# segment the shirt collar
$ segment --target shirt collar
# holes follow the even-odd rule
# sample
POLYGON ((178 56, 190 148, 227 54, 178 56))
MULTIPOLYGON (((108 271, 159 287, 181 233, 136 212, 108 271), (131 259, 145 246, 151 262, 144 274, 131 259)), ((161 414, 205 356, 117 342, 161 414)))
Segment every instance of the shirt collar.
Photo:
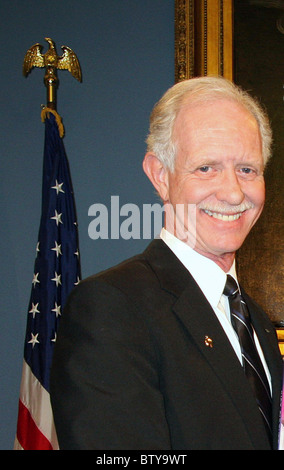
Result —
MULTIPOLYGON (((217 307, 224 289, 226 281, 226 273, 213 261, 197 252, 163 228, 161 232, 160 237, 174 253, 191 274, 197 283, 207 299, 213 308, 217 307)), ((237 282, 235 260, 228 274, 232 275, 237 282)))

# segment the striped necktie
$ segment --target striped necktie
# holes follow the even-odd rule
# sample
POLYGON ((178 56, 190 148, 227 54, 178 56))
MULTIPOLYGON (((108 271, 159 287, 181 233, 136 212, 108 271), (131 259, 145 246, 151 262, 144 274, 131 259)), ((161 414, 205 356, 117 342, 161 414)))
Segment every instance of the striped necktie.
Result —
POLYGON ((247 307, 241 296, 236 282, 231 275, 227 275, 227 280, 223 294, 228 297, 230 308, 232 324, 238 335, 242 353, 244 371, 254 392, 258 406, 264 421, 270 440, 271 441, 272 431, 272 413, 271 396, 268 381, 254 341, 252 325, 251 324, 247 307))

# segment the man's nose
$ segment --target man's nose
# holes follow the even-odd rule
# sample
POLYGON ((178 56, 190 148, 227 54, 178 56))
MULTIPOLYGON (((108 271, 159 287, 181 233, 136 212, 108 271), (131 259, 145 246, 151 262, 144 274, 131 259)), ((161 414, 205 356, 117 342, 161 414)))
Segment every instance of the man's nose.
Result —
POLYGON ((220 177, 220 183, 218 188, 216 192, 216 196, 219 201, 225 202, 231 205, 238 205, 242 203, 245 197, 242 186, 234 169, 224 170, 223 174, 221 179, 220 177))

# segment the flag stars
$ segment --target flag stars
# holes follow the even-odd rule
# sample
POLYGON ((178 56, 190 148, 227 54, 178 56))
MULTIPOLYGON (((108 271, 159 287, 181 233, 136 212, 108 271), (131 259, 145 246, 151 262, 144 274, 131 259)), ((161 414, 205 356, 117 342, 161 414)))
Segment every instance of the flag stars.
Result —
POLYGON ((64 183, 58 183, 57 179, 56 182, 55 186, 51 187, 51 188, 56 190, 58 196, 59 192, 64 193, 63 189, 62 188, 62 187, 64 183))
POLYGON ((56 316, 57 319, 60 314, 61 316, 61 306, 56 304, 58 303, 56 302, 55 301, 55 306, 53 310, 52 308, 52 312, 55 312, 56 316))
POLYGON ((40 313, 40 310, 39 312, 38 307, 39 303, 36 304, 36 306, 33 302, 32 305, 32 307, 30 311, 29 309, 29 313, 32 313, 33 317, 34 320, 36 313, 40 313))
POLYGON ((32 348, 34 348, 35 344, 40 343, 37 338, 38 338, 38 334, 39 336, 38 332, 35 336, 32 332, 31 335, 31 340, 27 342, 30 344, 32 344, 32 348))
POLYGON ((59 245, 55 240, 55 247, 51 249, 51 250, 56 252, 56 256, 59 257, 59 255, 62 255, 61 249, 61 245, 59 245))
POLYGON ((63 224, 62 220, 61 219, 62 213, 58 214, 58 213, 55 209, 55 214, 52 218, 51 216, 51 219, 56 221, 56 222, 57 227, 59 223, 63 224))
POLYGON ((32 283, 34 288, 35 288, 37 283, 40 283, 39 278, 38 280, 39 273, 34 273, 32 283))
POLYGON ((55 337, 51 339, 51 342, 55 343, 57 339, 57 334, 55 331, 54 336, 55 337))
POLYGON ((59 276, 56 271, 55 273, 55 277, 52 279, 50 279, 56 283, 56 287, 58 287, 58 285, 62 285, 61 281, 61 277, 60 273, 59 276))

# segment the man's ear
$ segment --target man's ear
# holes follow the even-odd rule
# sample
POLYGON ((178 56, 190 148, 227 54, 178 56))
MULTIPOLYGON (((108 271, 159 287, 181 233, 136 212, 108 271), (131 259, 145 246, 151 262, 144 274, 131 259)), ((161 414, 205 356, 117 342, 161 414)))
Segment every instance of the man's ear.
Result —
POLYGON ((161 161, 157 158, 155 154, 149 152, 144 156, 143 167, 144 171, 164 202, 167 202, 169 198, 168 175, 168 170, 164 166, 161 161))

